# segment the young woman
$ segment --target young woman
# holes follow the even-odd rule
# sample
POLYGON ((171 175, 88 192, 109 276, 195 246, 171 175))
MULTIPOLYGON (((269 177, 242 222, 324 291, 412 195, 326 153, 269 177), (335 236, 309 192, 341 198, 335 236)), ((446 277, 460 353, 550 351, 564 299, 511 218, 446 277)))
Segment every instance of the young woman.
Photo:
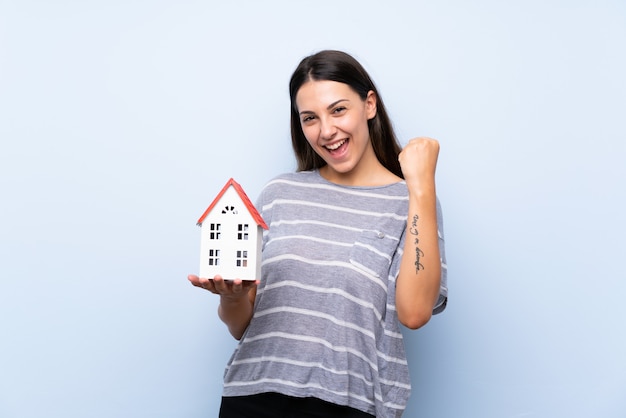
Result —
POLYGON ((353 57, 340 51, 323 51, 301 60, 290 81, 292 143, 298 163, 298 172, 281 175, 266 184, 256 204, 269 228, 263 239, 262 277, 257 282, 188 276, 192 284, 220 295, 219 316, 239 343, 226 369, 220 417, 401 417, 410 393, 410 383, 400 324, 415 330, 428 322, 432 315, 445 309, 447 294, 441 213, 435 191, 435 172, 440 144, 430 138, 414 138, 401 150, 382 100, 369 75, 353 57))

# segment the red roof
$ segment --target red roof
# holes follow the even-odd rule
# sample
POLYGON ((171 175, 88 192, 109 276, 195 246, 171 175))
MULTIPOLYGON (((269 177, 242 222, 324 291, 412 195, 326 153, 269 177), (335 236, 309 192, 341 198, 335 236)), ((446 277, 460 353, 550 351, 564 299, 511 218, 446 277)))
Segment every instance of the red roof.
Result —
POLYGON ((241 186, 232 178, 231 178, 222 189, 210 205, 202 215, 197 222, 197 225, 201 225, 206 217, 213 209, 229 187, 232 186, 238 194, 242 201, 257 224, 258 225, 265 229, 269 229, 265 222, 251 201, 246 194, 241 186))

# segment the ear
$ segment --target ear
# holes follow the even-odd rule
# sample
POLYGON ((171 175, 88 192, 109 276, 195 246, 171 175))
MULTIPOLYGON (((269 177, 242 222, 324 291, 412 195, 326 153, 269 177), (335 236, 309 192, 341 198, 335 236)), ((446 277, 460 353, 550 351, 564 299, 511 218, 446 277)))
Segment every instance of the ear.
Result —
POLYGON ((372 119, 376 116, 377 112, 377 97, 374 91, 370 90, 367 95, 365 99, 365 108, 368 121, 372 119))

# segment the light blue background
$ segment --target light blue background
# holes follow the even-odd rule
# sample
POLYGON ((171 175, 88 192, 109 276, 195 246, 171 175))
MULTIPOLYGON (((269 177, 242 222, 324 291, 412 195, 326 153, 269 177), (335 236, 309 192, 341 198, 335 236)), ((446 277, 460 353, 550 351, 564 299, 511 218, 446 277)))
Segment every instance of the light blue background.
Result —
POLYGON ((217 298, 188 284, 186 275, 197 271, 200 232, 194 223, 229 177, 235 177, 254 200, 263 184, 277 173, 294 170, 288 127, 288 78, 300 58, 323 48, 345 49, 362 61, 379 86, 403 143, 415 135, 433 136, 442 142, 437 187, 444 209, 449 267, 450 302, 447 310, 419 331, 407 333, 414 390, 406 416, 432 418, 586 417, 617 418, 626 417, 626 291, 623 237, 626 233, 626 3, 622 1, 273 1, 69 1, 0 0, 0 418, 216 417, 223 369, 235 344, 216 316, 217 298))

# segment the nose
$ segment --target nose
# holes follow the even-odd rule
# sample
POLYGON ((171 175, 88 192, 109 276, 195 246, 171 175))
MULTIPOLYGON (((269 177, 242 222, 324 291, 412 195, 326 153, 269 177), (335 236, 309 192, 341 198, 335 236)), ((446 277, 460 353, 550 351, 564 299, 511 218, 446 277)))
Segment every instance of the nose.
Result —
POLYGON ((337 131, 336 127, 333 122, 332 119, 326 118, 322 118, 320 125, 320 135, 322 139, 327 140, 333 139, 337 131))

